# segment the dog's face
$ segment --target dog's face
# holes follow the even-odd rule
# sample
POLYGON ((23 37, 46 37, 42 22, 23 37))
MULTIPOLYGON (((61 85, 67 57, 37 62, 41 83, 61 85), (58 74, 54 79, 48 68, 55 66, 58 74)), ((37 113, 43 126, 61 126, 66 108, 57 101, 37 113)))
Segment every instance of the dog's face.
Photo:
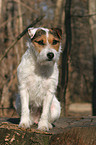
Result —
POLYGON ((34 47, 37 58, 37 62, 41 64, 42 65, 48 65, 46 64, 51 65, 55 63, 53 62, 57 62, 59 58, 61 50, 61 37, 62 33, 61 29, 55 28, 50 29, 44 28, 29 28, 28 30, 29 36, 30 34, 32 44, 34 47))

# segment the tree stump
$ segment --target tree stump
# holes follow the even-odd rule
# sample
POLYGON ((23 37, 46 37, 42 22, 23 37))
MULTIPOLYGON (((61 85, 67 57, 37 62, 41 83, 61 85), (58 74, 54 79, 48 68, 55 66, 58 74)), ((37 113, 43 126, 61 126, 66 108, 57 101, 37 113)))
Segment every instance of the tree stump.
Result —
POLYGON ((71 117, 67 118, 61 118, 54 123, 53 127, 54 128, 47 132, 37 130, 37 125, 33 125, 30 129, 26 129, 20 128, 18 127, 19 119, 20 118, 0 118, 0 145, 5 145, 9 144, 16 145, 27 145, 25 144, 32 145, 54 145, 91 145, 95 145, 96 143, 96 117, 71 117))

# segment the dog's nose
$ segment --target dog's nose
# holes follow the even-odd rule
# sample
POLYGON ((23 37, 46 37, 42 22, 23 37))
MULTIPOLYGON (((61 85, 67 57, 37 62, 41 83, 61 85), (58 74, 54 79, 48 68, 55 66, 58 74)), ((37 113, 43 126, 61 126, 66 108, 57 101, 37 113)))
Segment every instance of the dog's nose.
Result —
POLYGON ((47 54, 48 59, 51 60, 53 59, 54 55, 54 53, 50 52, 47 54))

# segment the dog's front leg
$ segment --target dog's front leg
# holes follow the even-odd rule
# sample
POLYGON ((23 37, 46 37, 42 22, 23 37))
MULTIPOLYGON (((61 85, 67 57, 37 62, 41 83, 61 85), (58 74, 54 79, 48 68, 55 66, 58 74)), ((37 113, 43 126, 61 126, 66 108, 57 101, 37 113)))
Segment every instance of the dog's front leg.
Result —
POLYGON ((40 120, 38 124, 38 128, 39 130, 43 130, 46 131, 47 129, 47 131, 52 128, 52 125, 48 122, 50 109, 54 95, 55 94, 53 94, 50 92, 48 92, 44 99, 43 104, 43 108, 40 120))
POLYGON ((29 106, 29 95, 26 89, 22 89, 21 91, 20 89, 20 93, 21 105, 21 119, 19 125, 20 127, 29 128, 31 124, 30 116, 28 115, 30 115, 29 106))

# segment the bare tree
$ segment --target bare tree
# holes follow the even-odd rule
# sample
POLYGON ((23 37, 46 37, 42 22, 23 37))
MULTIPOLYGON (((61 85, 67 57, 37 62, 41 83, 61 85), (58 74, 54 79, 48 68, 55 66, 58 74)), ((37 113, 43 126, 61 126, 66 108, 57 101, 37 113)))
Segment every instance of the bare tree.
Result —
MULTIPOLYGON (((24 23, 23 19, 22 14, 24 14, 25 10, 24 8, 28 9, 32 14, 32 11, 30 6, 26 6, 26 4, 25 3, 24 7, 22 11, 21 6, 22 2, 20 0, 16 0, 16 2, 14 2, 14 0, 11 1, 5 0, 0 3, 4 6, 3 10, 3 14, 1 15, 3 20, 0 26, 3 27, 3 31, 1 27, 0 31, 2 35, 0 35, 0 39, 2 42, 0 41, 0 46, 1 44, 0 51, 0 62, 3 61, 0 64, 0 67, 2 67, 0 74, 0 108, 3 108, 1 109, 0 110, 1 115, 3 110, 3 115, 7 115, 9 111, 9 108, 13 106, 14 101, 17 90, 16 69, 19 62, 22 54, 23 54, 25 48, 23 47, 24 43, 22 38, 18 44, 16 44, 17 42, 21 37, 21 35, 17 35, 20 34, 23 30, 24 23), (7 48, 5 47, 10 46, 7 48), (29 8, 31 9, 29 10, 28 8, 29 8), (5 58, 4 60, 2 59, 5 58), (14 46, 15 44, 15 48, 14 46), (13 41, 14 40, 16 41, 13 41), (12 48, 14 49, 11 49, 12 48)), ((29 22, 28 20, 29 23, 35 22, 34 23, 31 27, 37 23, 32 20, 30 21, 28 18, 29 22)), ((25 26, 28 26, 27 21, 25 21, 25 26)), ((37 21, 38 21, 42 18, 40 17, 39 16, 37 21)), ((22 35, 22 36, 25 34, 25 30, 22 35)), ((26 29, 26 33, 28 30, 29 29, 26 29)), ((31 13, 30 15, 27 16, 31 16, 31 13)))
MULTIPOLYGON (((44 20, 39 22, 39 24, 36 24, 36 27, 44 26, 45 27, 60 27, 63 31, 63 36, 62 43, 63 41, 62 49, 63 47, 62 56, 60 62, 60 75, 59 94, 59 98, 61 102, 62 108, 62 116, 68 115, 68 106, 69 102, 68 97, 73 98, 70 100, 74 101, 81 100, 86 101, 89 97, 89 101, 91 100, 92 86, 93 77, 92 72, 92 51, 90 43, 90 30, 88 12, 88 3, 89 1, 89 6, 91 10, 90 13, 90 17, 91 17, 93 12, 91 6, 94 6, 94 13, 95 11, 95 0, 90 1, 84 0, 77 0, 79 1, 73 0, 48 0, 50 1, 42 0, 31 0, 33 1, 27 0, 28 1, 20 0, 0 0, 0 23, 1 21, 0 28, 0 62, 3 61, 0 65, 1 70, 0 75, 0 107, 6 108, 10 107, 10 100, 12 103, 12 98, 17 91, 16 72, 16 68, 21 58, 23 51, 27 48, 23 46, 28 38, 28 34, 25 35, 22 40, 20 40, 16 45, 17 37, 28 25, 34 21, 34 19, 42 14, 45 14, 44 20), (72 29, 72 46, 71 45, 71 27, 72 29), (70 53, 71 47, 72 47, 71 55, 70 53), (81 16, 86 15, 85 18, 81 16), (69 54, 70 54, 70 61, 69 61, 69 54), (3 57, 5 59, 2 61, 3 57), (16 44, 14 47, 14 43, 16 44)), ((92 21, 92 33, 94 41, 94 46, 96 46, 95 41, 96 36, 95 28, 95 24, 93 26, 93 20, 96 24, 96 18, 95 16, 90 19, 90 24, 92 21)), ((96 84, 96 71, 94 66, 94 82, 93 97, 95 99, 96 84)), ((95 58, 96 54, 95 47, 93 47, 94 65, 96 67, 95 58)), ((93 98, 93 105, 96 101, 93 98)), ((94 110, 96 110, 94 107, 93 106, 94 110)))
MULTIPOLYGON (((18 0, 18 12, 20 16, 19 19, 19 32, 21 33, 23 30, 23 24, 22 11, 20 1, 22 0, 18 0)), ((20 41, 20 45, 22 45, 20 47, 23 55, 24 50, 24 46, 23 43, 24 45, 23 41, 23 37, 20 41)))
POLYGON ((2 17, 2 0, 0 0, 0 20, 2 17))
POLYGON ((54 19, 54 23, 56 27, 61 27, 62 20, 63 8, 64 0, 57 0, 56 4, 55 13, 54 19))
MULTIPOLYGON (((96 15, 95 15, 91 17, 90 18, 90 22, 92 34, 93 44, 93 77, 94 75, 93 87, 92 102, 93 115, 96 116, 96 15)), ((96 0, 89 0, 89 13, 91 14, 95 12, 96 10, 96 0)))
POLYGON ((71 0, 66 0, 65 9, 65 30, 66 38, 65 47, 62 53, 61 66, 60 77, 61 75, 60 80, 60 93, 59 95, 61 100, 62 112, 62 116, 65 116, 63 115, 67 116, 68 114, 68 104, 67 106, 68 102, 68 97, 67 99, 66 95, 68 80, 68 75, 69 67, 68 62, 69 56, 71 49, 71 0))

